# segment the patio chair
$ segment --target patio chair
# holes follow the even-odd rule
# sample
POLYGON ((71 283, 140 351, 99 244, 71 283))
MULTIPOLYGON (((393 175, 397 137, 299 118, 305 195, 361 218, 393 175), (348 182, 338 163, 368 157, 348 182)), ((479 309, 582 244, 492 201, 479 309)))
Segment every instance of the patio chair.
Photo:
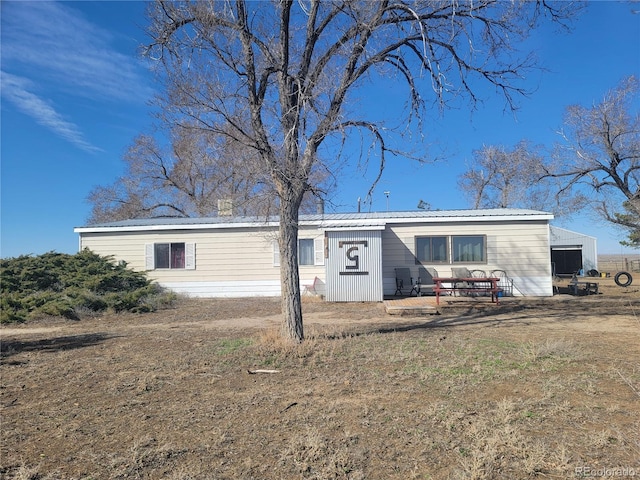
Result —
MULTIPOLYGON (((452 276, 456 278, 471 278, 472 275, 469 269, 465 267, 452 267, 452 276)), ((466 282, 455 282, 454 285, 455 288, 466 288, 470 285, 466 282)), ((469 292, 459 291, 458 293, 462 296, 467 296, 469 292)), ((455 290, 453 291, 454 295, 455 295, 455 290)))
POLYGON ((418 285, 413 282, 409 268, 396 268, 395 271, 396 288, 395 295, 404 295, 404 291, 409 290, 409 296, 415 292, 417 296, 419 292, 418 285))
POLYGON ((486 278, 487 276, 486 272, 484 270, 478 269, 474 269, 469 272, 471 277, 472 278, 486 278))
POLYGON ((303 288, 303 295, 307 294, 310 295, 317 295, 316 287, 320 280, 316 275, 312 282, 307 282, 302 284, 303 288))
MULTIPOLYGON (((475 270, 470 270, 470 277, 473 278, 487 278, 487 274, 484 270, 478 269, 473 269, 475 270)), ((473 296, 479 295, 482 296, 487 296, 490 294, 486 293, 474 293, 473 296)))
POLYGON ((471 273, 469 269, 465 267, 454 267, 450 270, 452 270, 452 276, 456 278, 470 278, 472 277, 471 273))
POLYGON ((498 269, 490 271, 490 277, 499 278, 498 287, 501 288, 504 296, 513 296, 513 280, 508 276, 507 272, 503 270, 498 269))
POLYGON ((436 270, 432 268, 418 267, 418 278, 417 282, 419 294, 428 293, 433 293, 433 289, 434 285, 433 278, 439 276, 436 270))

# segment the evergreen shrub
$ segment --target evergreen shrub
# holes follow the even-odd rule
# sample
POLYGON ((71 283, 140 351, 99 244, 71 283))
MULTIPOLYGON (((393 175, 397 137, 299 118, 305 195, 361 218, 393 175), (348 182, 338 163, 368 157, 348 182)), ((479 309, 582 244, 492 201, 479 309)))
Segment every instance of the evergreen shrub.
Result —
POLYGON ((51 252, 36 256, 23 256, 0 260, 0 323, 22 322, 35 318, 46 316, 58 316, 77 320, 82 315, 91 315, 108 310, 115 311, 148 312, 171 305, 175 298, 175 294, 167 292, 147 278, 146 274, 129 269, 124 262, 115 263, 112 257, 100 256, 87 249, 74 255, 51 252))

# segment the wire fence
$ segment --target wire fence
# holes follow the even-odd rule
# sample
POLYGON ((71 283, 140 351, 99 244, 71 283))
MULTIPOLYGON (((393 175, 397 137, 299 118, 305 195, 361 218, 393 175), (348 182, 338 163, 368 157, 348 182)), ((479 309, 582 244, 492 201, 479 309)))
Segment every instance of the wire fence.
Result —
POLYGON ((634 272, 640 272, 640 259, 621 256, 617 256, 612 258, 598 258, 598 270, 601 272, 608 272, 613 273, 621 271, 634 272))

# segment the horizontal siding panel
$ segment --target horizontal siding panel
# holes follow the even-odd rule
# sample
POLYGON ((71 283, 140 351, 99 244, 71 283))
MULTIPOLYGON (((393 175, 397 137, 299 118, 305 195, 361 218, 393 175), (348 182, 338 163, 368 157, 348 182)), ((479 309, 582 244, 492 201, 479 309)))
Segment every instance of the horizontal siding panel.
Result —
POLYGON ((418 266, 415 262, 415 236, 485 235, 487 239, 487 262, 482 264, 470 263, 425 264, 424 266, 435 268, 440 276, 452 276, 452 268, 465 266, 471 269, 480 269, 488 272, 497 269, 505 270, 514 280, 514 284, 519 285, 523 294, 532 296, 549 295, 553 293, 551 280, 550 253, 548 243, 548 223, 544 222, 507 222, 496 224, 485 223, 467 224, 437 224, 431 225, 417 224, 387 225, 387 229, 383 232, 383 268, 385 295, 393 295, 395 288, 395 268, 404 267, 410 268, 413 277, 417 277, 418 266))
MULTIPOLYGON (((134 270, 145 271, 145 244, 165 242, 196 243, 196 270, 150 270, 148 276, 162 284, 198 296, 231 296, 280 295, 280 268, 273 265, 273 243, 277 238, 277 229, 272 227, 243 228, 122 232, 82 232, 80 238, 82 248, 88 248, 98 254, 111 256, 117 261, 125 261, 134 270)), ((546 220, 523 221, 477 222, 468 223, 456 222, 420 223, 394 223, 388 218, 386 229, 382 231, 382 283, 386 296, 395 293, 395 267, 409 267, 413 275, 418 276, 414 257, 416 236, 486 235, 487 241, 487 262, 483 264, 429 264, 423 266, 435 268, 441 276, 451 275, 451 266, 466 266, 471 269, 484 269, 487 273, 495 269, 505 270, 514 280, 515 289, 525 295, 552 295, 550 252, 549 245, 549 227, 546 220)), ((316 276, 324 283, 326 278, 325 265, 300 266, 301 283, 311 283, 316 276)), ((325 234, 315 226, 300 228, 299 238, 318 239, 325 234)))
MULTIPOLYGON (((281 286, 279 280, 275 281, 257 280, 255 281, 217 282, 201 281, 203 282, 157 282, 163 287, 171 290, 177 293, 192 297, 199 297, 203 298, 220 297, 232 298, 247 297, 277 297, 281 295, 281 286)), ((322 281, 316 284, 316 294, 324 294, 325 290, 324 284, 322 281)), ((300 285, 302 293, 305 285, 313 283, 313 278, 309 282, 303 281, 300 285)))
POLYGON ((242 282, 159 282, 161 286, 170 289, 175 292, 192 297, 224 297, 228 298, 249 297, 275 297, 280 295, 281 291, 280 282, 266 281, 246 281, 242 282))
MULTIPOLYGON (((86 233, 82 235, 81 248, 88 248, 98 254, 111 256, 117 261, 124 261, 133 269, 146 272, 145 259, 145 244, 172 242, 196 243, 196 270, 176 269, 158 269, 147 271, 149 278, 161 284, 182 284, 216 282, 220 285, 230 282, 249 285, 254 281, 265 282, 277 285, 277 291, 268 288, 269 295, 280 295, 280 268, 273 265, 273 241, 277 238, 273 232, 258 233, 247 229, 241 229, 237 231, 157 232, 139 232, 118 234, 110 233, 86 233)), ((312 282, 316 276, 324 281, 326 268, 322 265, 300 266, 301 283, 312 282)), ((300 229, 300 238, 322 238, 324 234, 315 229, 300 229)), ((242 290, 235 296, 242 296, 251 292, 242 290)))
MULTIPOLYGON (((206 232, 189 233, 171 232, 171 234, 146 233, 135 235, 123 235, 95 234, 90 237, 87 235, 83 242, 83 247, 87 247, 99 254, 112 254, 116 260, 125 260, 133 269, 144 270, 144 244, 166 242, 191 242, 196 244, 196 271, 190 272, 196 279, 203 274, 223 279, 237 277, 253 277, 272 274, 276 279, 279 275, 277 269, 273 268, 271 256, 271 239, 269 235, 248 234, 244 231, 234 232, 227 231, 210 234, 206 232)), ((169 281, 172 277, 183 279, 186 272, 182 270, 154 270, 152 277, 169 281)))

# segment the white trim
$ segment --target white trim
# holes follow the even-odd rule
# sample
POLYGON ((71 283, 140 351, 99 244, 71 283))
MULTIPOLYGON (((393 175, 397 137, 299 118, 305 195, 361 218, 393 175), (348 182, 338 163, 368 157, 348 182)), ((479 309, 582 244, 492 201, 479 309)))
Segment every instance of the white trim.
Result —
MULTIPOLYGON (((447 215, 444 210, 441 215, 433 215, 397 217, 393 216, 384 217, 382 213, 379 218, 368 218, 363 214, 360 218, 344 219, 334 219, 329 218, 298 221, 300 226, 317 226, 320 230, 337 229, 367 230, 382 229, 388 224, 401 224, 412 223, 416 224, 443 223, 493 222, 514 221, 538 221, 543 220, 548 221, 554 218, 553 214, 542 212, 537 212, 530 214, 521 213, 513 214, 493 214, 447 215)), ((154 225, 146 225, 79 227, 74 228, 74 232, 81 233, 160 231, 187 230, 220 229, 256 228, 278 228, 279 221, 249 222, 194 223, 184 224, 186 223, 154 225)))
POLYGON ((236 281, 214 282, 158 282, 161 286, 169 289, 173 291, 190 297, 211 298, 262 297, 276 297, 280 295, 281 291, 280 280, 259 280, 257 281, 236 281))
POLYGON ((155 270, 155 246, 153 243, 145 244, 145 270, 155 270))
POLYGON ((185 243, 185 264, 184 268, 187 270, 196 270, 196 243, 185 243))
POLYGON ((325 237, 321 236, 314 239, 314 265, 325 265, 325 237))
POLYGON ((341 225, 332 226, 328 225, 323 225, 319 226, 319 229, 324 232, 345 231, 371 231, 386 230, 386 224, 370 225, 366 226, 359 222, 358 224, 353 226, 341 225))
POLYGON ((356 230, 384 230, 388 225, 405 224, 409 223, 414 224, 455 223, 489 222, 520 221, 538 221, 543 220, 548 221, 554 218, 554 214, 533 214, 531 215, 484 215, 466 216, 416 217, 391 217, 377 220, 363 219, 328 220, 321 222, 318 228, 325 231, 356 230))
MULTIPOLYGON (((253 228, 268 227, 278 228, 279 222, 266 222, 262 223, 256 222, 239 222, 237 223, 221 223, 185 224, 149 225, 144 225, 126 226, 78 227, 74 228, 74 232, 79 233, 93 233, 116 232, 156 231, 175 230, 190 230, 213 229, 253 228)), ((309 222, 309 224, 314 224, 318 222, 309 222)))
POLYGON ((275 239, 272 243, 273 249, 273 266, 275 267, 279 267, 280 265, 279 241, 275 239))
POLYGON ((459 223, 482 222, 524 221, 552 220, 555 216, 552 214, 537 214, 533 215, 500 215, 492 216, 488 215, 484 216, 467 216, 435 217, 394 218, 388 219, 386 224, 407 223, 414 223, 418 224, 429 223, 459 223))

